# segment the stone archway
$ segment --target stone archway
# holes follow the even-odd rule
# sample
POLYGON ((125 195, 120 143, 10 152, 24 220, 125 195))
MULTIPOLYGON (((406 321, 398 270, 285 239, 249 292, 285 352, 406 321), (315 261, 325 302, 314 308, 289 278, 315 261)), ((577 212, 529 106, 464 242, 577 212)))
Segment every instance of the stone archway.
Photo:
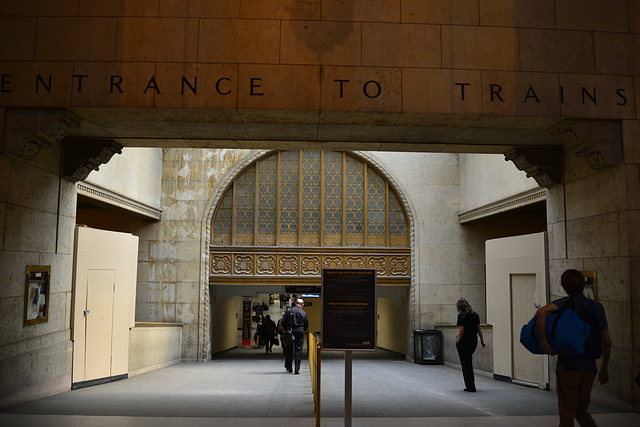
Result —
MULTIPOLYGON (((212 235, 211 223, 217 207, 226 191, 234 180, 251 165, 261 158, 265 157, 278 150, 253 150, 234 165, 216 185, 209 198, 202 219, 201 264, 200 291, 203 298, 201 305, 202 313, 199 320, 199 333, 200 343, 198 358, 203 361, 211 357, 211 334, 209 327, 210 292, 209 291, 211 267, 210 253, 209 249, 212 235)), ((417 323, 416 312, 416 296, 415 283, 419 268, 416 258, 417 247, 415 235, 414 210, 410 202, 392 175, 371 156, 362 152, 349 152, 350 155, 368 164, 388 182, 402 205, 409 225, 408 230, 408 240, 410 251, 409 303, 408 324, 406 354, 411 354, 412 342, 412 336, 409 332, 415 329, 417 323)))

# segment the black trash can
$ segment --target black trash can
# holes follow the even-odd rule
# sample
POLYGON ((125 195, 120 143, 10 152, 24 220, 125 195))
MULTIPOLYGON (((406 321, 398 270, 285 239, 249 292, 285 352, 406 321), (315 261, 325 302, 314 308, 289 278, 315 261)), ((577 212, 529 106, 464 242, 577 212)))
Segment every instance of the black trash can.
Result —
POLYGON ((442 349, 442 332, 438 330, 414 330, 414 359, 415 363, 424 364, 444 364, 442 349))

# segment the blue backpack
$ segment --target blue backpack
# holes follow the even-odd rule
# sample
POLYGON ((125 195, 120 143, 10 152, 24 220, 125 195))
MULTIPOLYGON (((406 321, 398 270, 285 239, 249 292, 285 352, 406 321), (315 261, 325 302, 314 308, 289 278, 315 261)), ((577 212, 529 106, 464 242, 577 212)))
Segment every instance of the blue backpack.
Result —
MULTIPOLYGON (((572 297, 566 304, 557 312, 548 315, 545 323, 547 340, 552 348, 560 355, 569 357, 580 356, 596 359, 601 355, 595 354, 594 349, 593 340, 598 334, 597 328, 592 326, 581 319, 574 309, 575 303, 572 297), (585 354, 585 348, 589 348, 589 355, 585 354), (587 345, 588 340, 592 341, 591 345, 587 345), (592 337, 591 330, 595 332, 592 337)), ((536 325, 536 315, 521 329, 520 343, 532 353, 537 354, 545 354, 540 348, 540 342, 536 325)), ((597 320, 597 316, 592 306, 584 312, 589 312, 588 320, 593 320, 593 326, 597 320)))

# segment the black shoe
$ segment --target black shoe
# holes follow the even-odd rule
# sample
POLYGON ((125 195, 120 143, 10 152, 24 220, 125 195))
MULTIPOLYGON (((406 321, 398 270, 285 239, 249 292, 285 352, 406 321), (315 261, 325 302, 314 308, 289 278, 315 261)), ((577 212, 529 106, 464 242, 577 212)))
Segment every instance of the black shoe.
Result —
POLYGON ((298 375, 299 373, 299 371, 295 371, 295 373, 293 374, 298 375))
POLYGON ((464 391, 467 392, 476 392, 476 391, 475 387, 474 389, 469 389, 465 388, 464 391))
POLYGON ((287 372, 291 373, 292 371, 293 373, 293 369, 291 368, 286 368, 287 372))

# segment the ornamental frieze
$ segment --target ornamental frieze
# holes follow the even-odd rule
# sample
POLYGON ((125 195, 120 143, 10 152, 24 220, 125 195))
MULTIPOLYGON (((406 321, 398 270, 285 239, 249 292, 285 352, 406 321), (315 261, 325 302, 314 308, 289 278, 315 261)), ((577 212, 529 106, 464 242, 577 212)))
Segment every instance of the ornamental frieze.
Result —
POLYGON ((227 254, 211 254, 211 270, 212 274, 221 275, 227 275, 231 273, 231 255, 227 254))
POLYGON ((278 270, 279 274, 284 275, 294 275, 298 274, 298 265, 299 257, 295 255, 286 255, 284 256, 280 256, 279 261, 278 270))
POLYGON ((338 256, 326 256, 328 257, 324 257, 323 263, 323 267, 326 268, 342 268, 343 264, 342 262, 342 258, 338 256))
POLYGON ((234 268, 233 270, 235 274, 241 274, 245 275, 252 274, 254 270, 254 261, 253 256, 249 255, 236 255, 234 259, 234 268))
POLYGON ((377 275, 382 276, 387 275, 387 262, 385 256, 369 256, 367 268, 375 268, 377 271, 377 275))
POLYGON ((360 256, 350 256, 346 258, 346 268, 364 268, 365 266, 365 262, 364 257, 360 256))
POLYGON ((257 263, 256 270, 258 274, 273 275, 276 271, 276 257, 273 255, 257 255, 257 263))
POLYGON ((356 253, 321 253, 309 253, 310 251, 299 253, 265 253, 265 251, 239 251, 222 249, 216 250, 212 249, 210 255, 210 276, 212 283, 221 282, 234 277, 247 279, 266 280, 294 280, 298 278, 302 280, 319 280, 323 268, 376 268, 378 278, 403 279, 410 280, 411 270, 411 256, 409 250, 390 253, 364 253, 360 250, 356 253))
POLYGON ((390 262, 390 275, 395 276, 405 276, 410 274, 410 265, 408 257, 402 257, 394 256, 396 257, 391 257, 390 262))
POLYGON ((319 275, 321 272, 321 263, 320 256, 301 256, 301 273, 304 275, 319 275))

